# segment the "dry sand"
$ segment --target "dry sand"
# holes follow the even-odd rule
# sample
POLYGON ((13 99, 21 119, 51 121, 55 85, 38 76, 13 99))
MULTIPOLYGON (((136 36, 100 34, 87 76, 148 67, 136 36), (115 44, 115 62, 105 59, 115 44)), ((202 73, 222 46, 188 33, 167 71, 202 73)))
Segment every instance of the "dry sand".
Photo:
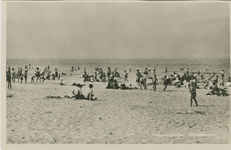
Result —
MULTIPOLYGON (((126 144, 146 143, 150 144, 173 143, 229 143, 230 97, 206 96, 206 94, 210 90, 201 89, 197 90, 197 99, 200 107, 190 107, 190 94, 187 88, 177 88, 173 86, 169 86, 165 92, 162 91, 163 85, 157 85, 157 92, 151 91, 152 87, 150 85, 147 90, 119 90, 105 89, 107 83, 93 83, 94 87, 94 92, 98 99, 97 101, 77 100, 63 98, 59 99, 51 99, 43 98, 49 95, 58 96, 62 97, 66 94, 71 95, 71 91, 77 87, 71 86, 71 84, 76 81, 77 76, 67 76, 64 81, 68 86, 60 86, 58 80, 52 81, 47 81, 43 84, 28 84, 13 83, 13 90, 7 90, 8 95, 12 94, 14 97, 7 97, 7 143, 68 143, 79 143, 83 144, 88 143, 92 144, 95 143, 105 144, 106 143, 117 144, 121 143, 126 144), (177 134, 173 137, 166 137, 168 134, 177 134), (199 135, 190 137, 190 133, 199 135)), ((83 91, 88 88, 89 82, 86 82, 83 91)), ((135 81, 135 78, 131 76, 128 80, 135 81)))

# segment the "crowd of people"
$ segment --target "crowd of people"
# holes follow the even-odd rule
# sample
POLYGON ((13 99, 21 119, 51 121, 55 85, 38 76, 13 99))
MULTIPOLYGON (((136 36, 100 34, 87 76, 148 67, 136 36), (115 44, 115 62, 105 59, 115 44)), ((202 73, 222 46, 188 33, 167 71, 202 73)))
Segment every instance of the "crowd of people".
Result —
MULTIPOLYGON (((126 82, 129 82, 128 78, 129 75, 126 70, 124 70, 122 76, 119 72, 117 67, 113 72, 109 66, 105 73, 102 68, 95 68, 95 71, 93 75, 90 75, 84 67, 84 72, 82 77, 84 78, 84 82, 107 82, 107 86, 106 89, 123 89, 121 90, 130 89, 138 89, 143 90, 141 89, 147 90, 147 86, 152 86, 152 90, 156 91, 158 85, 163 84, 163 91, 166 91, 168 85, 179 87, 183 87, 188 88, 191 95, 190 101, 192 106, 193 99, 197 107, 198 105, 196 98, 196 89, 202 88, 209 89, 213 89, 206 95, 211 95, 226 96, 228 95, 226 89, 224 85, 224 70, 220 72, 221 80, 219 83, 218 80, 219 76, 217 75, 215 80, 211 80, 207 79, 202 86, 198 86, 198 76, 202 82, 204 79, 204 75, 199 71, 196 73, 189 73, 188 67, 185 72, 181 76, 175 72, 169 75, 167 68, 166 66, 165 70, 165 74, 162 79, 157 80, 156 70, 155 66, 152 71, 151 68, 145 68, 143 72, 140 72, 138 69, 136 72, 136 82, 138 86, 134 87, 129 83, 129 86, 126 86, 126 82), (213 86, 209 86, 209 82, 211 82, 213 86), (148 79, 152 81, 147 83, 148 79)), ((49 65, 40 71, 39 67, 36 67, 35 71, 31 77, 31 84, 36 84, 40 83, 43 84, 45 80, 53 80, 57 79, 60 80, 60 74, 57 67, 53 73, 49 65)), ((22 68, 18 68, 17 74, 14 68, 8 67, 7 66, 6 77, 8 84, 8 89, 12 89, 12 82, 15 82, 15 79, 18 79, 18 82, 22 83, 24 79, 27 84, 28 73, 28 69, 32 69, 30 63, 29 68, 26 65, 24 72, 22 68)), ((74 85, 78 87, 78 90, 72 92, 73 96, 65 96, 65 97, 77 99, 82 99, 95 100, 93 92, 93 84, 89 84, 89 91, 86 95, 82 94, 81 88, 85 85, 77 84, 74 85)), ((80 70, 80 66, 76 67, 72 66, 70 72, 70 77, 74 71, 80 70)), ((61 79, 60 85, 65 85, 61 79)), ((181 73, 185 68, 180 68, 181 73)), ((131 68, 129 68, 129 73, 131 73, 131 68)), ((62 72, 62 76, 67 74, 62 72)), ((230 78, 229 76, 228 82, 230 82, 230 78)))

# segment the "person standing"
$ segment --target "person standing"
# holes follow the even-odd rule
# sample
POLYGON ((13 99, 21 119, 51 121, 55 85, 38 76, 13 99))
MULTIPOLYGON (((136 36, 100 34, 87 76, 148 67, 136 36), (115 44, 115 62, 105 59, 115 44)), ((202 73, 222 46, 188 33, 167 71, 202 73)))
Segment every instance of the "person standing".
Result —
POLYGON ((25 82, 26 83, 27 83, 28 71, 29 70, 25 70, 24 74, 25 82))
POLYGON ((154 75, 154 78, 152 80, 153 87, 153 91, 157 92, 156 91, 156 86, 158 81, 156 77, 156 75, 154 75))
POLYGON ((10 67, 9 67, 6 75, 8 84, 8 90, 11 89, 12 90, 11 80, 11 76, 10 67))
POLYGON ((12 68, 12 81, 15 82, 16 74, 14 70, 14 68, 12 68))
POLYGON ((129 82, 127 78, 128 78, 128 72, 127 74, 126 70, 124 70, 124 82, 129 82))
POLYGON ((163 91, 165 91, 167 87, 168 84, 166 74, 164 77, 164 82, 163 83, 165 87, 164 87, 163 91))
POLYGON ((196 98, 196 84, 195 86, 196 82, 194 84, 193 81, 190 81, 190 90, 191 96, 190 100, 191 104, 190 106, 192 106, 193 100, 195 101, 196 105, 197 107, 198 105, 196 98))
POLYGON ((110 67, 108 67, 107 75, 108 79, 108 81, 109 81, 111 73, 110 67))
POLYGON ((165 73, 167 73, 167 66, 165 69, 165 73))
POLYGON ((136 79, 137 87, 141 89, 140 90, 142 89, 141 80, 142 75, 141 74, 138 69, 136 75, 137 78, 136 79))
POLYGON ((223 71, 222 69, 221 74, 222 81, 224 81, 224 69, 223 71))

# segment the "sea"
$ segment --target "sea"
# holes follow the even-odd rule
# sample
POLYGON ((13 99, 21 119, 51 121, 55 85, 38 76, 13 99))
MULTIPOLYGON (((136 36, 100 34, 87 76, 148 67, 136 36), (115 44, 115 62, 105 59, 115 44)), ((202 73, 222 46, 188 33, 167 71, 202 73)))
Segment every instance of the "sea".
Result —
POLYGON ((19 67, 25 70, 25 66, 31 64, 32 69, 29 70, 29 75, 34 73, 34 71, 38 66, 42 70, 49 65, 53 73, 56 67, 60 71, 58 72, 63 72, 68 74, 73 66, 74 68, 78 66, 80 67, 80 72, 83 72, 84 67, 89 74, 94 74, 96 68, 102 68, 106 73, 108 66, 114 71, 117 67, 118 72, 122 74, 126 69, 128 73, 131 68, 131 73, 136 71, 138 68, 142 72, 145 68, 149 68, 153 69, 155 66, 157 75, 161 75, 165 73, 166 66, 169 74, 172 74, 173 72, 180 73, 182 72, 180 68, 185 68, 183 69, 189 68, 189 72, 197 72, 199 69, 201 73, 205 72, 214 73, 220 73, 223 68, 226 75, 230 75, 230 59, 7 59, 7 66, 9 66, 17 71, 19 67))

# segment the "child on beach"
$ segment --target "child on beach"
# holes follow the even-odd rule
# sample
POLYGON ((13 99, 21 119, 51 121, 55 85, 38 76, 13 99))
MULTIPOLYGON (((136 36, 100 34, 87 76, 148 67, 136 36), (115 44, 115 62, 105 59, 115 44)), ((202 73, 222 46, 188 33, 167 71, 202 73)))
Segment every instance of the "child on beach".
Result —
POLYGON ((196 104, 196 106, 198 106, 196 98, 196 87, 195 83, 192 82, 194 81, 190 81, 190 87, 191 99, 190 97, 191 105, 189 106, 192 106, 193 101, 191 100, 194 100, 196 104))
POLYGON ((156 85, 158 81, 156 77, 156 75, 154 75, 154 78, 152 80, 153 87, 153 91, 156 91, 156 85))
POLYGON ((92 90, 93 86, 92 84, 89 84, 89 88, 86 95, 86 99, 89 100, 96 100, 97 98, 96 96, 94 99, 93 88, 92 90))

